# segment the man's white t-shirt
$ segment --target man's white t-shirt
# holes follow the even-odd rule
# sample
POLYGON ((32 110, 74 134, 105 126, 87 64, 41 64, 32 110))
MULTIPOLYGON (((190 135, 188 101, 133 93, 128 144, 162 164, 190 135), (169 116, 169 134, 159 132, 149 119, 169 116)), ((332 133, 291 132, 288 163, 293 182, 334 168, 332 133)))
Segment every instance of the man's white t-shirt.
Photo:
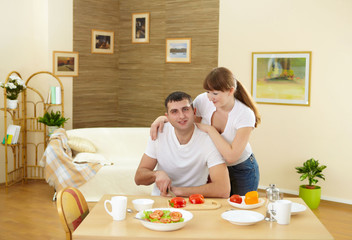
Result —
MULTIPOLYGON (((152 158, 157 159, 157 166, 156 170, 161 170, 165 171, 172 181, 172 186, 181 187, 201 186, 207 183, 209 171, 210 168, 219 164, 225 163, 221 155, 218 151, 208 135, 200 130, 195 126, 193 134, 190 140, 187 144, 181 145, 176 136, 174 127, 169 123, 165 123, 162 133, 158 133, 158 138, 154 141, 149 138, 145 154, 152 158)), ((152 195, 161 195, 159 190, 154 184, 152 195)))
MULTIPOLYGON (((255 115, 253 111, 239 100, 235 99, 235 104, 233 108, 229 113, 227 122, 224 131, 221 135, 227 142, 231 144, 235 137, 237 130, 244 127, 255 127, 255 115)), ((196 115, 203 118, 202 119, 201 123, 211 125, 212 114, 216 111, 216 108, 212 101, 210 101, 208 97, 206 92, 197 96, 194 101, 193 105, 196 109, 196 115)), ((244 162, 252 154, 252 150, 250 145, 248 142, 240 158, 234 165, 244 162)))

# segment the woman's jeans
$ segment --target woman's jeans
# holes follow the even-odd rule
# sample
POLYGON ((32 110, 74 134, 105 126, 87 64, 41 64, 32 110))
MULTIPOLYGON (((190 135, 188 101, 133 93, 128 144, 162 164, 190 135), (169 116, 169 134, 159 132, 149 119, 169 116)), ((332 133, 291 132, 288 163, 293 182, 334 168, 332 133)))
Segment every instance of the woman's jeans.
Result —
POLYGON ((228 166, 229 173, 231 185, 231 195, 236 194, 243 196, 248 192, 251 191, 256 191, 258 187, 260 174, 259 175, 259 170, 257 162, 255 158, 254 154, 251 154, 249 158, 245 161, 241 163, 234 166, 228 166))

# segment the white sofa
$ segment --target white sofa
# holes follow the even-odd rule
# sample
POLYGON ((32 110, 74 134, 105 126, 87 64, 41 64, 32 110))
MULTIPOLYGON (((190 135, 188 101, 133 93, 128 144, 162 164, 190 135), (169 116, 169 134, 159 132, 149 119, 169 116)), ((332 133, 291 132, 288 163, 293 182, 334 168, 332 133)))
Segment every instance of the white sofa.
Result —
POLYGON ((88 202, 93 202, 97 201, 105 194, 114 194, 137 195, 146 194, 150 195, 152 191, 152 185, 148 186, 137 186, 134 181, 134 176, 146 147, 147 141, 149 137, 149 128, 141 128, 137 127, 129 128, 117 127, 115 128, 85 128, 69 130, 66 131, 68 137, 72 136, 76 136, 88 139, 94 144, 97 150, 96 153, 103 155, 107 160, 113 162, 113 165, 103 166, 92 179, 79 187, 79 189, 83 194, 88 202))

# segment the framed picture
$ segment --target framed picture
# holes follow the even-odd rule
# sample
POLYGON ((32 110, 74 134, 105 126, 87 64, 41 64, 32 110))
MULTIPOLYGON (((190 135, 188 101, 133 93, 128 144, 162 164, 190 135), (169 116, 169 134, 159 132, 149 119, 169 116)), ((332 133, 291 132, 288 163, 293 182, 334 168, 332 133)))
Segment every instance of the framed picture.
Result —
POLYGON ((103 54, 113 54, 114 52, 114 33, 113 31, 109 31, 99 30, 92 29, 92 37, 91 41, 92 46, 91 47, 91 51, 92 53, 103 54))
POLYGON ((310 106, 310 86, 311 64, 311 52, 252 52, 252 96, 257 103, 272 104, 297 105, 310 106))
POLYGON ((149 43, 150 22, 150 14, 151 13, 148 12, 144 13, 132 13, 132 43, 149 43))
POLYGON ((166 62, 169 63, 190 63, 191 61, 191 38, 169 38, 167 39, 166 40, 166 62))
POLYGON ((58 76, 67 77, 71 77, 78 76, 79 57, 79 53, 77 52, 69 52, 57 51, 53 51, 53 73, 58 76))

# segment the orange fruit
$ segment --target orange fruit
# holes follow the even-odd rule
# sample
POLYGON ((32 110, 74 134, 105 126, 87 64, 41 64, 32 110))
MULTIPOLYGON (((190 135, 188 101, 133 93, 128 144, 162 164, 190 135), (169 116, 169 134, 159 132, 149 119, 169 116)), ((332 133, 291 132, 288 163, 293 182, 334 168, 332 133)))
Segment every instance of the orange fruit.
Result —
POLYGON ((248 205, 253 204, 257 204, 259 202, 258 193, 257 191, 251 191, 245 194, 245 203, 248 205))

